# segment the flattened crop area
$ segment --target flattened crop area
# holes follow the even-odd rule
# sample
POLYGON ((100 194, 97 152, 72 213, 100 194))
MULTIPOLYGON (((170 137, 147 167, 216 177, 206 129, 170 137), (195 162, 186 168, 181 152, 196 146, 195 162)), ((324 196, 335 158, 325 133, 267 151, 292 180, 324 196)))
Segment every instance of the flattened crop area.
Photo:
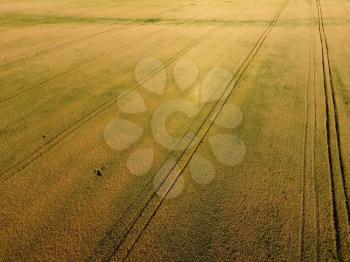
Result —
POLYGON ((350 261, 350 3, 345 0, 230 0, 226 1, 198 0, 163 1, 159 0, 111 0, 17 1, 1 0, 0 5, 0 261, 121 261, 213 261, 350 261))

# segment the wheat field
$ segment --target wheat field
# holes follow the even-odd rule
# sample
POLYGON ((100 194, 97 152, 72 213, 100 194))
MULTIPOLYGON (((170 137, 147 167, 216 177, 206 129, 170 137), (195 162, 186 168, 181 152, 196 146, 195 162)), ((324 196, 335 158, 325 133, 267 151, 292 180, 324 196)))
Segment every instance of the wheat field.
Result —
POLYGON ((350 261, 350 2, 346 0, 148 0, 36 0, 0 1, 0 261, 307 261, 350 261))

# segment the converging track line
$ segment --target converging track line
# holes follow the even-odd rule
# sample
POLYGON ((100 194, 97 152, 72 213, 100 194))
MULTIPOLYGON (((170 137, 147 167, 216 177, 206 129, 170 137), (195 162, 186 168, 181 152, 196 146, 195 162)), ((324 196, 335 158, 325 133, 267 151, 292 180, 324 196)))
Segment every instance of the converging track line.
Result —
POLYGON ((331 191, 332 195, 333 213, 333 217, 335 233, 336 247, 337 255, 339 260, 343 261, 344 257, 346 254, 349 225, 349 199, 347 191, 347 187, 342 156, 340 136, 339 119, 337 103, 335 96, 335 89, 332 76, 328 45, 325 32, 323 15, 320 0, 316 0, 317 5, 319 34, 321 45, 322 68, 323 74, 323 84, 325 100, 326 114, 326 126, 328 150, 328 157, 330 169, 331 191), (346 226, 342 223, 344 215, 346 218, 346 226), (345 198, 345 203, 341 200, 345 198), (346 212, 342 212, 345 207, 346 212))
POLYGON ((300 261, 304 261, 305 255, 305 249, 306 249, 304 240, 305 236, 305 230, 306 222, 305 224, 306 216, 306 196, 307 186, 306 188, 307 180, 309 163, 308 162, 308 144, 310 128, 309 127, 311 106, 310 105, 310 86, 312 82, 311 76, 314 72, 314 68, 312 68, 311 57, 313 35, 312 34, 313 26, 311 22, 310 27, 309 39, 308 60, 308 75, 306 87, 305 100, 306 107, 305 109, 304 132, 303 150, 304 152, 303 168, 302 183, 301 181, 302 187, 302 193, 300 209, 301 218, 300 241, 300 261))

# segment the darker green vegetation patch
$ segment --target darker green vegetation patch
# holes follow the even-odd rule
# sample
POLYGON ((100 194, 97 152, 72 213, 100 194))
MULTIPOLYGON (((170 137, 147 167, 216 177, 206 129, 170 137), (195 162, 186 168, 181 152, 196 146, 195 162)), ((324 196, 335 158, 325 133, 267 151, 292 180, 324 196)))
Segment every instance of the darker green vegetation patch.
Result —
POLYGON ((163 22, 158 18, 135 19, 108 17, 90 17, 68 16, 41 15, 33 15, 11 14, 1 15, 0 20, 0 25, 25 26, 37 25, 62 24, 96 24, 101 23, 124 24, 139 24, 158 23, 163 22))
MULTIPOLYGON (((40 15, 10 14, 4 14, 0 16, 0 25, 13 26, 28 26, 39 25, 62 24, 97 24, 101 23, 116 24, 155 24, 178 25, 182 25, 205 26, 209 25, 232 26, 240 26, 244 25, 257 26, 265 26, 271 22, 270 20, 236 20, 214 19, 186 19, 164 18, 135 18, 137 19, 129 18, 107 17, 95 17, 73 16, 40 15)), ((310 24, 310 19, 286 19, 280 21, 277 26, 301 26, 310 24)), ((328 21, 328 24, 332 25, 342 23, 339 21, 328 21)))

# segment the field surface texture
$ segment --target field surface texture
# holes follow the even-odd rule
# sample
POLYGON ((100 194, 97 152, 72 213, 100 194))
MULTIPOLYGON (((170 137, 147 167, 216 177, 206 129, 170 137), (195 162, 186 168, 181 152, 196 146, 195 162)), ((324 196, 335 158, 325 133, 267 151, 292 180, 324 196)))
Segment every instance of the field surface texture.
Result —
POLYGON ((345 0, 58 0, 0 0, 0 261, 350 261, 350 2, 345 0))

